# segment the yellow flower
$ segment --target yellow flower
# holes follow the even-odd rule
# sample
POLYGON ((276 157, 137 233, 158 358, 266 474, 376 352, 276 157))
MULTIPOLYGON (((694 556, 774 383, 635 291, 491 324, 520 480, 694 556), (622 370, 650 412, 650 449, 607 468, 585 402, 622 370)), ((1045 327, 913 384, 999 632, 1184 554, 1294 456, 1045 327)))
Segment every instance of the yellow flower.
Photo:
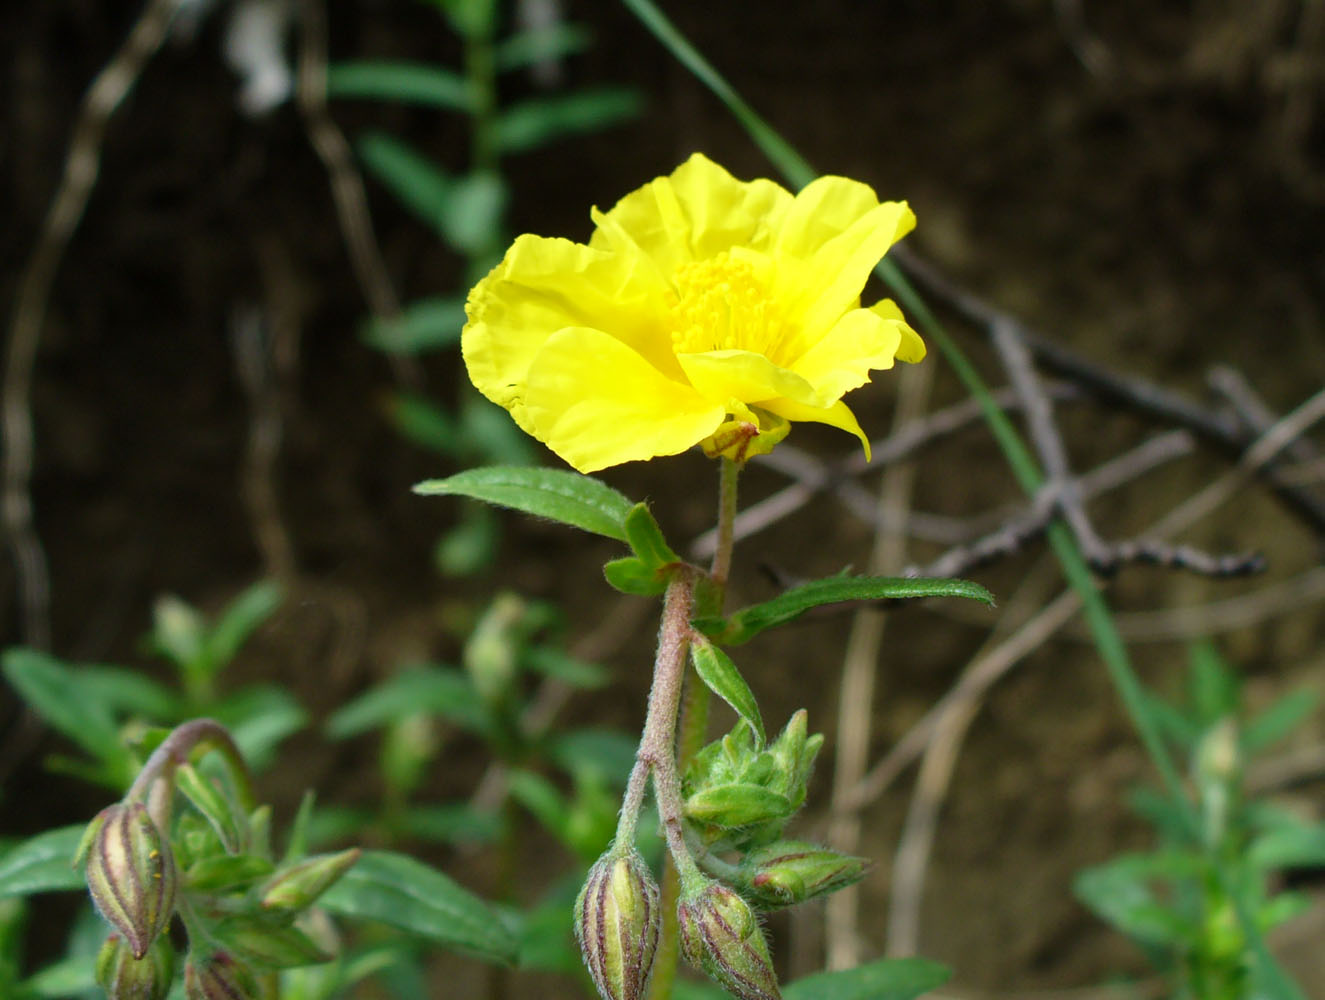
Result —
POLYGON ((767 450, 786 434, 790 421, 817 421, 855 433, 868 450, 868 441, 841 396, 869 381, 870 370, 923 359, 925 347, 891 300, 860 308, 860 290, 876 262, 915 225, 905 202, 880 202, 867 185, 840 177, 821 177, 794 196, 771 180, 740 181, 699 153, 668 175, 625 196, 609 213, 591 212, 596 228, 588 245, 531 235, 517 237, 503 261, 470 292, 461 347, 471 380, 490 399, 509 410, 519 426, 582 472, 686 450, 695 444, 739 460, 767 450))

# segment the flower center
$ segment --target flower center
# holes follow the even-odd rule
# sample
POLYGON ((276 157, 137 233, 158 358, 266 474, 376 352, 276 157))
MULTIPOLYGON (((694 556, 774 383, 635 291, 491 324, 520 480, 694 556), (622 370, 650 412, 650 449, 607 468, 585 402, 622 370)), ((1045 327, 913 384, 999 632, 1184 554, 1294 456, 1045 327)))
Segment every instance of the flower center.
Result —
POLYGON ((764 354, 774 344, 779 327, 766 289, 748 262, 734 259, 725 252, 709 259, 682 264, 675 272, 669 312, 672 328, 671 337, 674 353, 681 354, 725 350, 743 350, 764 354))

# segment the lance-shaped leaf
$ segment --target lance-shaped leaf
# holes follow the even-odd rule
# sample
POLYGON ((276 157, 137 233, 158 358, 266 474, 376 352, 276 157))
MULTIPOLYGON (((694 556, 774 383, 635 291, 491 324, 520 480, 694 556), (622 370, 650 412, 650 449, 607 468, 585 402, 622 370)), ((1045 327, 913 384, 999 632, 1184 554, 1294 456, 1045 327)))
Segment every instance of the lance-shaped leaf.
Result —
POLYGON ((881 959, 847 970, 815 974, 801 979, 785 987, 783 992, 784 1000, 915 1000, 943 984, 950 977, 950 970, 938 963, 920 958, 881 959))
POLYGON ((44 832, 16 845, 0 856, 0 899, 48 891, 81 889, 86 884, 82 874, 71 865, 71 859, 83 838, 87 824, 77 824, 44 832))
POLYGON ((680 562, 680 558, 668 545, 658 524, 645 503, 639 503, 633 506, 625 518, 624 524, 628 543, 637 556, 650 566, 659 567, 680 562))
POLYGON ((731 658, 706 638, 698 637, 691 644, 691 658, 697 673, 706 686, 721 698, 750 724, 757 736, 756 748, 762 748, 767 741, 758 705, 749 687, 731 658))
POLYGON ((701 618, 694 621, 695 627, 717 642, 728 645, 745 643, 764 630, 793 620, 812 608, 827 604, 855 601, 941 597, 959 597, 980 600, 992 606, 995 600, 984 587, 965 580, 938 578, 851 577, 838 576, 811 582, 787 591, 772 600, 744 608, 725 618, 701 618))
POLYGON ((361 919, 375 920, 452 948, 492 960, 512 962, 517 952, 517 942, 510 930, 486 903, 445 875, 405 855, 370 850, 320 899, 319 906, 330 913, 361 919))
POLYGON ((338 62, 328 68, 326 85, 328 98, 375 98, 462 111, 470 111, 474 105, 472 89, 466 79, 458 74, 431 64, 387 61, 338 62))
POLYGON ((625 521, 633 506, 626 497, 599 480, 566 470, 495 466, 469 470, 441 480, 429 480, 416 485, 413 492, 423 495, 449 495, 464 496, 556 521, 623 542, 627 541, 625 521))

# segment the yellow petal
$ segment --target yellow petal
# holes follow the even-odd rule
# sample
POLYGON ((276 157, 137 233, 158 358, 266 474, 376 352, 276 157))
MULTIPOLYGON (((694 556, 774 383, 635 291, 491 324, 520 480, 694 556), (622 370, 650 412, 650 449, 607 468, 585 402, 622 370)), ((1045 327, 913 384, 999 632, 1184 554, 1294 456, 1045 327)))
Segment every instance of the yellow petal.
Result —
POLYGON ((468 321, 462 335, 462 351, 472 382, 490 399, 509 410, 523 429, 531 430, 521 404, 525 378, 532 360, 552 333, 567 327, 589 326, 606 331, 654 363, 679 374, 672 355, 668 333, 659 326, 663 309, 654 300, 655 286, 640 275, 647 262, 627 254, 609 254, 566 240, 525 235, 518 238, 498 265, 472 289, 466 306, 468 321))
POLYGON ((828 333, 808 350, 792 365, 792 369, 812 385, 823 399, 832 400, 840 398, 843 394, 869 382, 869 371, 891 368, 902 340, 904 324, 901 319, 883 315, 873 309, 853 309, 841 317, 828 333))
POLYGON ((844 402, 839 401, 826 408, 808 407, 787 399, 780 399, 763 402, 760 407, 791 421, 817 422, 833 426, 853 434, 859 439, 863 447, 867 462, 871 455, 870 444, 853 413, 844 402))
POLYGON ((810 406, 825 406, 831 399, 823 399, 806 379, 797 374, 778 367, 762 354, 741 350, 722 350, 708 352, 680 354, 677 359, 691 384, 700 395, 716 402, 734 399, 744 403, 754 403, 773 398, 785 397, 810 406))
MULTIPOLYGON (((658 178, 624 197, 606 215, 645 253, 654 259, 662 273, 668 276, 683 262, 706 259, 734 246, 768 249, 793 198, 790 192, 766 178, 744 183, 735 179, 725 169, 697 152, 667 177, 658 178)), ((600 215, 594 216, 600 225, 589 244, 598 249, 610 245, 610 235, 602 231, 600 215)))
POLYGON ((842 177, 826 176, 815 179, 797 194, 780 227, 775 246, 777 253, 807 260, 816 254, 824 244, 846 231, 879 204, 876 194, 868 185, 842 177))
POLYGON ((869 310, 886 319, 898 322, 901 338, 896 354, 897 359, 909 363, 917 363, 923 360, 928 351, 922 339, 905 321, 899 307, 891 300, 886 299, 872 305, 869 310))
POLYGON ((629 461, 679 453, 713 433, 725 416, 725 408, 701 397, 690 385, 668 379, 644 358, 617 339, 594 328, 570 328, 551 335, 529 368, 524 405, 534 435, 579 471, 588 472, 629 461))
POLYGON ((894 243, 914 227, 914 215, 904 202, 888 202, 871 209, 841 233, 825 242, 807 260, 787 263, 798 267, 797 282, 802 290, 798 301, 789 304, 789 312, 799 317, 803 340, 801 348, 806 349, 829 329, 844 312, 858 305, 860 292, 873 268, 894 243))

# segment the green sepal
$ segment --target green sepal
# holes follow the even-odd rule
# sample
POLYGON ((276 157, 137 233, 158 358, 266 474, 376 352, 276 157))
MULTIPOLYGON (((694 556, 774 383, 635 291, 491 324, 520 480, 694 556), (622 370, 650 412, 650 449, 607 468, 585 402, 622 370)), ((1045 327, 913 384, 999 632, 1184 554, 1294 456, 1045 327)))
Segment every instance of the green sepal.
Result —
POLYGON ((184 873, 185 886, 190 890, 208 892, 231 888, 254 882, 271 874, 274 867, 270 861, 251 855, 215 855, 197 860, 184 873))
POLYGON ((689 796, 684 805, 686 817, 703 824, 731 830, 785 819, 795 811, 790 799, 761 785, 751 784, 731 784, 705 788, 689 796))
POLYGON ((746 642, 767 629, 793 620, 812 608, 827 604, 846 602, 938 597, 960 597, 979 600, 992 606, 995 602, 991 594, 981 585, 958 579, 931 578, 858 577, 835 576, 811 582, 787 591, 772 600, 744 608, 726 617, 699 617, 691 623, 700 631, 721 645, 738 645, 746 642))
POLYGON ((225 945, 227 951, 241 962, 257 969, 285 969, 324 962, 333 957, 294 924, 281 924, 245 916, 230 917, 210 929, 213 939, 225 945))

